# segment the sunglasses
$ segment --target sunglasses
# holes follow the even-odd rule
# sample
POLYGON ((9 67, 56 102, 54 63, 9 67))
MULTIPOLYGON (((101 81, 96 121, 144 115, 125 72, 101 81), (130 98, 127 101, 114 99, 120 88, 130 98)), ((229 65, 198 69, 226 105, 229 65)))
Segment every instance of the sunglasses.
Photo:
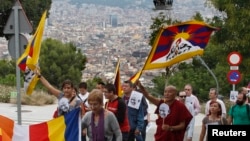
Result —
POLYGON ((186 96, 178 96, 181 98, 186 98, 186 96))

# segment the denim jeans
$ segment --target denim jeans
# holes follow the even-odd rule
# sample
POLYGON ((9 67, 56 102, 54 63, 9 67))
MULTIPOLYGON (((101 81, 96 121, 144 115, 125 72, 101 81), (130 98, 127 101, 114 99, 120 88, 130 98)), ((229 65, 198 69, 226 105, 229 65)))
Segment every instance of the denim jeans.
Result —
POLYGON ((143 141, 142 134, 140 133, 139 135, 135 135, 134 132, 134 130, 130 130, 129 137, 128 141, 135 141, 133 140, 139 141, 143 141))
POLYGON ((81 141, 86 141, 86 135, 81 135, 81 141))

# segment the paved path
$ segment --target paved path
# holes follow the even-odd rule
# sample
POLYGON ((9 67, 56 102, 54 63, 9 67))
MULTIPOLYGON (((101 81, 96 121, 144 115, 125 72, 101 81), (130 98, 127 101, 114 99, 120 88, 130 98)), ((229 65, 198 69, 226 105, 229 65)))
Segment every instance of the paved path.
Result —
MULTIPOLYGON (((52 104, 54 105, 36 106, 22 105, 21 108, 21 120, 23 125, 38 123, 52 119, 53 114, 56 109, 57 105, 58 104, 52 104)), ((16 121, 16 123, 18 119, 17 112, 17 105, 15 104, 0 103, 0 114, 9 118, 16 121)))
MULTIPOLYGON (((21 110, 22 111, 21 113, 22 125, 27 125, 47 121, 52 119, 52 116, 57 106, 57 104, 52 104, 54 105, 38 106, 34 106, 22 105, 21 110)), ((12 104, 0 103, 0 114, 9 118, 16 121, 17 124, 17 108, 16 104, 12 104)), ((153 141, 154 139, 154 134, 156 130, 155 119, 158 117, 154 114, 153 114, 156 107, 153 105, 149 105, 150 109, 149 110, 151 114, 151 127, 147 133, 146 141, 153 141)), ((193 141, 198 141, 199 139, 199 135, 201 128, 201 122, 204 116, 203 114, 198 114, 195 118, 195 125, 194 136, 193 141)))

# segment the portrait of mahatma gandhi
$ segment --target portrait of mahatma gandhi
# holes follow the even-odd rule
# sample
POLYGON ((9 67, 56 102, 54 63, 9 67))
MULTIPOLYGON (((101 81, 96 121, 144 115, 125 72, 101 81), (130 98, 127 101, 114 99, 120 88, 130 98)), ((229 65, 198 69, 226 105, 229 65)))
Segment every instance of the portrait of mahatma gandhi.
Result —
POLYGON ((168 116, 167 115, 171 112, 169 110, 169 106, 167 104, 163 103, 162 103, 159 108, 159 113, 160 117, 164 118, 168 116))
POLYGON ((136 105, 136 97, 131 97, 130 101, 132 105, 136 105))

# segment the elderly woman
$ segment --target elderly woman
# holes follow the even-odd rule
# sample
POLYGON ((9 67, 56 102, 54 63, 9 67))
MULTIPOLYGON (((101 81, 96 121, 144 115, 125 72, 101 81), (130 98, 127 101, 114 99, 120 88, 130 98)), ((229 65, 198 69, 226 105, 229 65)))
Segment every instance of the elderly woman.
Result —
POLYGON ((87 112, 82 119, 82 127, 83 129, 87 128, 87 134, 89 138, 89 141, 112 141, 113 139, 113 135, 115 135, 116 139, 114 140, 118 141, 122 141, 122 136, 118 122, 114 114, 111 112, 103 108, 103 96, 102 91, 95 89, 94 88, 89 95, 88 100, 89 105, 91 109, 91 111, 87 112))

